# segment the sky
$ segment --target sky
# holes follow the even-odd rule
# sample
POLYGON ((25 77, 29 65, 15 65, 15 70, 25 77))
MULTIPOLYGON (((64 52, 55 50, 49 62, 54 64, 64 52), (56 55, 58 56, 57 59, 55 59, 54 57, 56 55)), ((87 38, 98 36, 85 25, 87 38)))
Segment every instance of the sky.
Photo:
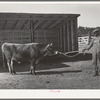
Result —
POLYGON ((100 2, 81 2, 83 3, 79 2, 0 2, 0 12, 6 12, 13 13, 11 12, 18 13, 58 13, 62 14, 60 13, 65 14, 80 14, 80 16, 78 18, 78 26, 91 27, 96 27, 100 26, 100 2))

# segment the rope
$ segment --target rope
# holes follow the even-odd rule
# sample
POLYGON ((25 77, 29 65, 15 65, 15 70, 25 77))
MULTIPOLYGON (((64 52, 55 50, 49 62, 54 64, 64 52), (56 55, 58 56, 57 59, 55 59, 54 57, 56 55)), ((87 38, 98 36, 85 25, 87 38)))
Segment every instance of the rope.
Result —
POLYGON ((83 52, 75 51, 71 51, 73 52, 62 53, 64 52, 58 52, 58 53, 63 55, 67 57, 71 57, 69 58, 74 57, 80 54, 81 53, 83 52), (71 53, 74 52, 79 52, 77 53, 76 54, 72 56, 71 56, 67 54, 71 53))

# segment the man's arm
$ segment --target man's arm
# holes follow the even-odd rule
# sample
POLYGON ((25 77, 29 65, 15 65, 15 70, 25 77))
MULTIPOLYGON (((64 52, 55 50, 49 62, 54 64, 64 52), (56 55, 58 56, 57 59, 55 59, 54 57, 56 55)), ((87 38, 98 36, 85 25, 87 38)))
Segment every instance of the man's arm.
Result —
POLYGON ((86 50, 88 50, 92 47, 94 43, 94 39, 89 43, 90 44, 86 46, 82 51, 83 52, 86 50))

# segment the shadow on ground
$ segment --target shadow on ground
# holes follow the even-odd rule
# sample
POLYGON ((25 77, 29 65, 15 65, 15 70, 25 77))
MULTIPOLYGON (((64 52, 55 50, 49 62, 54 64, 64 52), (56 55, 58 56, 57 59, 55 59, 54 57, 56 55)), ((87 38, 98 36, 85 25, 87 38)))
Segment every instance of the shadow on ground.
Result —
MULTIPOLYGON (((92 55, 90 53, 86 53, 84 56, 83 53, 80 53, 80 54, 74 57, 68 57, 58 54, 60 55, 58 55, 47 57, 39 63, 36 67, 36 71, 38 72, 35 73, 40 75, 43 74, 59 74, 64 73, 68 72, 66 73, 71 72, 79 72, 82 70, 67 70, 69 71, 65 70, 61 70, 55 71, 57 70, 50 70, 53 69, 66 68, 71 67, 71 66, 66 63, 68 62, 74 62, 78 61, 91 60, 92 59, 92 55), (63 64, 62 62, 67 62, 65 63, 67 64, 63 64), (39 71, 40 70, 45 70, 43 71, 39 71)), ((29 63, 25 62, 20 63, 22 64, 16 64, 18 63, 14 62, 14 67, 17 73, 18 72, 22 72, 29 71, 30 70, 29 63)), ((2 66, 2 65, 1 63, 0 72, 5 72, 9 70, 5 70, 2 66)), ((70 54, 72 56, 76 54, 70 54)), ((25 74, 24 72, 23 74, 25 74)))

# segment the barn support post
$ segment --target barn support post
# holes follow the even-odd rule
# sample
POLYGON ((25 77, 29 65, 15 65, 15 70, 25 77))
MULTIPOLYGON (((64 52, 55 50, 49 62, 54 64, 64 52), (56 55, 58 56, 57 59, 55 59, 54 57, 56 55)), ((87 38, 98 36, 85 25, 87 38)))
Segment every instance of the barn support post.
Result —
POLYGON ((5 42, 5 33, 6 32, 2 31, 2 35, 3 43, 5 42))
POLYGON ((18 21, 21 23, 29 30, 30 38, 30 42, 33 42, 33 38, 34 34, 33 36, 34 29, 33 31, 33 25, 32 20, 28 20, 30 23, 29 27, 24 23, 22 21, 18 21))
POLYGON ((77 45, 78 45, 78 41, 76 40, 78 40, 76 33, 77 35, 77 28, 76 23, 76 19, 74 19, 73 22, 73 29, 74 35, 73 33, 74 37, 74 50, 77 51, 78 49, 77 45), (76 41, 77 41, 77 42, 76 42, 76 41))
POLYGON ((44 36, 45 46, 46 44, 46 40, 47 42, 46 37, 46 30, 43 30, 44 36))
POLYGON ((66 39, 65 37, 66 45, 66 52, 68 52, 68 32, 67 34, 68 30, 67 28, 68 24, 66 21, 65 26, 65 31, 66 39))
POLYGON ((29 29, 30 39, 31 39, 30 41, 32 44, 32 37, 31 26, 31 19, 30 21, 30 31, 29 29))
POLYGON ((66 24, 68 25, 66 25, 67 35, 67 44, 68 46, 67 51, 70 51, 70 47, 69 38, 69 28, 68 24, 69 26, 68 22, 68 20, 66 24))
POLYGON ((60 31, 60 27, 58 30, 58 48, 60 51, 61 47, 61 42, 60 44, 61 39, 59 38, 61 38, 60 31))
POLYGON ((67 25, 67 31, 68 39, 67 37, 68 41, 68 51, 72 51, 72 47, 71 34, 71 22, 72 21, 68 20, 67 25))
POLYGON ((61 51, 64 51, 63 40, 63 27, 61 25, 60 30, 60 45, 61 51))
POLYGON ((66 38, 66 24, 63 24, 63 38, 64 48, 64 52, 68 51, 67 50, 67 45, 66 41, 67 43, 66 38))
POLYGON ((12 34, 13 35, 12 37, 12 41, 14 44, 14 36, 15 38, 14 34, 14 30, 12 34))
POLYGON ((32 19, 32 42, 35 42, 34 35, 34 21, 32 19))
POLYGON ((72 51, 74 51, 74 44, 75 46, 74 41, 75 37, 74 37, 73 24, 73 20, 71 20, 71 35, 72 47, 72 51))
POLYGON ((38 43, 39 41, 39 37, 38 36, 39 30, 37 30, 37 39, 36 37, 37 41, 38 43))
POLYGON ((75 50, 79 50, 78 45, 78 36, 77 29, 78 23, 77 25, 78 21, 77 23, 77 17, 75 20, 75 40, 76 38, 75 43, 75 50))
POLYGON ((34 42, 34 34, 33 27, 34 29, 33 24, 33 20, 30 20, 30 32, 31 42, 34 42))
POLYGON ((59 29, 59 42, 60 40, 59 45, 59 49, 61 50, 62 49, 62 45, 61 36, 61 26, 59 29))
POLYGON ((21 39, 20 40, 21 44, 23 42, 22 39, 22 31, 20 34, 21 39))

